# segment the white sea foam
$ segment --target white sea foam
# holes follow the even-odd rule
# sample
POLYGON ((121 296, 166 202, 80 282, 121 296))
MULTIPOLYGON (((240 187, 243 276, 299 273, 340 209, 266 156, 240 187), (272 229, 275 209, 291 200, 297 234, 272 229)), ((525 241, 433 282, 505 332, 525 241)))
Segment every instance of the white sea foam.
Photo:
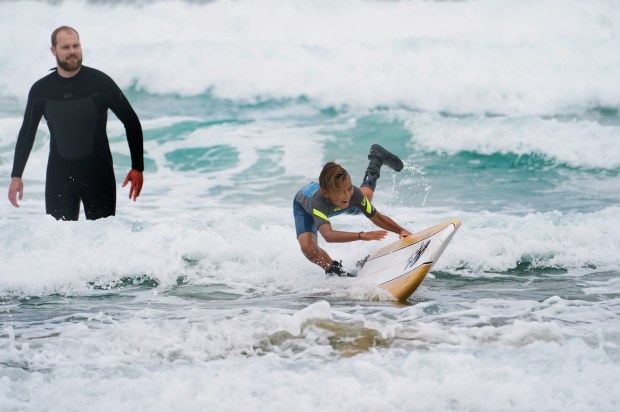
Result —
POLYGON ((548 114, 586 110, 596 107, 619 108, 620 75, 613 68, 619 66, 620 10, 615 3, 602 0, 590 2, 552 0, 511 2, 484 0, 461 2, 390 2, 347 0, 338 2, 265 0, 261 1, 171 2, 148 2, 138 5, 96 3, 83 1, 53 3, 33 1, 3 2, 0 30, 4 42, 0 52, 0 70, 11 75, 0 78, 0 94, 24 99, 27 88, 53 64, 47 45, 50 32, 60 24, 72 24, 80 31, 86 64, 105 70, 125 88, 132 85, 152 93, 192 95, 209 91, 220 97, 243 100, 307 96, 322 105, 344 105, 363 107, 403 105, 424 110, 464 113, 497 113, 548 114), (30 21, 26 30, 21 22, 30 21))
POLYGON ((620 147, 617 143, 620 127, 616 126, 603 126, 596 122, 585 120, 562 121, 554 119, 511 117, 444 117, 437 114, 402 112, 401 118, 412 135, 411 143, 418 149, 452 155, 462 152, 469 152, 487 155, 498 154, 537 155, 550 162, 578 168, 587 168, 616 169, 620 168, 620 147))
MULTIPOLYGON (((50 217, 28 218, 37 221, 35 233, 24 233, 22 220, 2 219, 0 292, 14 294, 82 293, 92 285, 113 286, 122 279, 148 276, 164 286, 174 285, 181 276, 193 283, 219 282, 245 293, 245 287, 267 295, 284 291, 294 293, 315 288, 322 290, 325 286, 321 273, 302 256, 295 241, 292 219, 288 207, 265 206, 241 210, 211 209, 207 212, 180 213, 147 223, 110 219, 100 221, 59 224, 50 217), (252 248, 248 249, 246 239, 252 239, 252 248)), ((483 214, 462 213, 463 225, 434 269, 478 277, 484 272, 501 273, 514 268, 522 261, 534 267, 580 270, 595 267, 600 271, 617 269, 619 263, 617 251, 620 247, 620 227, 615 227, 619 211, 615 206, 594 213, 533 213, 522 217, 489 213, 483 214)), ((406 227, 421 229, 438 223, 437 212, 421 211, 413 216, 408 209, 387 208, 386 212, 406 227)), ((368 242, 355 249, 346 244, 333 244, 328 247, 331 253, 351 265, 380 244, 368 242)), ((334 280, 332 286, 334 294, 372 294, 372 288, 349 290, 349 283, 334 280)), ((371 230, 371 223, 343 219, 336 223, 340 229, 347 230, 350 225, 371 230)))
MULTIPOLYGON (((353 315, 332 308, 325 302, 318 302, 298 311, 246 308, 215 312, 205 308, 200 311, 175 307, 175 317, 165 310, 146 306, 127 319, 114 318, 102 313, 77 322, 48 323, 45 337, 27 340, 12 328, 4 329, 9 338, 1 341, 0 362, 5 365, 23 366, 29 373, 13 367, 0 382, 0 404, 11 409, 82 410, 138 410, 195 410, 207 405, 218 410, 229 410, 244 404, 248 410, 310 410, 391 410, 468 409, 491 411, 510 400, 510 410, 551 410, 577 408, 581 410, 606 410, 620 400, 614 386, 619 366, 609 359, 603 348, 593 348, 580 339, 564 335, 563 328, 551 321, 516 321, 513 325, 466 327, 412 316, 411 323, 389 329, 390 319, 363 309, 351 309, 353 315), (374 346, 364 351, 363 339, 357 343, 361 353, 351 358, 334 356, 345 346, 366 335, 385 341, 391 349, 374 346), (80 387, 74 391, 58 391, 59 387, 80 387), (366 320, 362 327, 354 322, 359 316, 366 320), (412 397, 420 399, 411 405, 412 397)), ((394 309, 390 315, 406 319, 407 310, 394 309)), ((476 318, 471 311, 465 319, 476 318)))
MULTIPOLYGON (((275 290, 321 288, 322 277, 311 277, 310 286, 306 281, 307 275, 317 270, 302 257, 295 241, 290 203, 295 192, 306 181, 314 179, 326 156, 324 145, 334 139, 333 134, 355 126, 355 122, 340 119, 325 125, 297 126, 286 121, 262 121, 241 125, 222 125, 196 129, 171 138, 145 141, 146 156, 155 164, 155 170, 149 171, 143 192, 137 203, 127 201, 128 189, 118 187, 118 219, 62 225, 43 215, 43 185, 49 138, 46 131, 41 134, 30 157, 25 176, 26 190, 20 209, 14 210, 7 201, 0 203, 0 220, 4 232, 0 273, 3 292, 43 294, 54 292, 68 293, 75 288, 84 290, 89 282, 108 285, 121 278, 144 275, 157 279, 162 285, 173 285, 181 273, 188 273, 195 283, 203 277, 228 278, 232 288, 249 280, 242 274, 252 273, 275 290), (228 147, 237 154, 236 161, 221 169, 183 171, 166 157, 177 150, 207 148, 220 145, 228 147), (183 256, 201 262, 197 268, 187 268, 183 256), (21 231, 24 225, 37 227, 35 235, 21 231), (244 239, 253 239, 257 246, 248 252, 244 239), (268 268, 259 274, 253 268, 268 268)), ((620 227, 614 227, 620 212, 615 206, 589 212, 539 212, 518 216, 489 211, 464 211, 422 207, 412 210, 410 205, 386 201, 391 194, 380 189, 375 202, 380 210, 411 230, 420 230, 452 217, 460 217, 464 224, 435 269, 480 276, 484 272, 506 272, 524 261, 535 267, 553 267, 571 269, 595 267, 601 270, 613 270, 618 266, 617 252, 620 248, 620 227)), ((613 136, 616 127, 603 127, 591 122, 564 123, 553 120, 488 118, 460 119, 409 113, 387 114, 387 119, 405 117, 412 132, 409 145, 431 151, 453 153, 466 150, 482 153, 506 152, 519 154, 541 151, 548 157, 578 162, 560 147, 550 144, 556 134, 570 135, 573 127, 582 136, 595 135, 608 143, 608 151, 599 143, 590 148, 601 156, 614 153, 613 136), (536 139, 526 132, 538 129, 536 139), (505 138, 496 142, 495 135, 501 135, 505 138)), ((347 262, 354 262, 377 246, 373 241, 354 248, 347 244, 331 244, 328 249, 347 262)), ((615 160, 610 156, 598 160, 586 153, 589 143, 565 138, 566 145, 583 154, 587 166, 613 167, 615 160)), ((110 136, 115 157, 128 152, 119 122, 112 122, 110 136)), ((374 226, 365 219, 341 217, 335 223, 339 228, 370 229, 374 226)), ((195 118, 156 118, 145 123, 147 132, 195 118)), ((7 151, 1 156, 0 171, 7 177, 10 172, 12 153, 7 151)), ((369 289, 335 292, 368 297, 369 289)), ((117 162, 117 172, 124 178, 126 164, 117 162)), ((610 189, 607 182, 600 193, 610 189)))
POLYGON ((620 229, 617 225, 617 217, 620 212, 617 207, 610 207, 600 211, 589 213, 562 213, 558 212, 540 213, 532 213, 522 217, 489 213, 479 214, 462 214, 463 226, 455 237, 453 244, 438 263, 439 267, 448 268, 468 267, 475 273, 480 271, 501 272, 515 268, 520 261, 531 263, 533 267, 580 268, 596 267, 602 270, 614 270, 619 263, 614 255, 620 246, 620 229))
MULTIPOLYGON (((618 169, 617 126, 590 122, 578 114, 599 106, 619 108, 619 9, 613 2, 568 0, 439 2, 222 0, 213 2, 86 2, 2 2, 0 64, 0 97, 12 101, 0 123, 0 177, 7 183, 27 88, 53 64, 47 45, 51 29, 62 24, 74 25, 82 35, 86 64, 106 71, 125 89, 132 86, 186 105, 182 97, 206 93, 234 100, 229 123, 212 124, 212 113, 168 113, 164 104, 141 120, 145 130, 146 182, 137 204, 127 200, 128 190, 118 187, 118 217, 91 222, 58 222, 42 213, 49 134, 43 121, 24 175, 26 195, 17 211, 4 200, 0 209, 0 410, 70 411, 267 410, 271 411, 426 410, 615 410, 620 401, 616 388, 620 357, 618 327, 619 208, 614 204, 618 169), (290 203, 297 188, 316 176, 325 160, 343 160, 357 182, 365 166, 369 134, 389 129, 377 142, 399 146, 408 168, 397 176, 384 169, 374 205, 413 232, 456 216, 464 222, 409 306, 398 304, 371 284, 327 277, 301 254, 295 235, 290 203), (545 162, 536 176, 554 193, 594 193, 598 203, 571 199, 565 209, 554 211, 545 198, 523 212, 507 212, 470 192, 474 207, 434 206, 436 180, 447 176, 428 175, 413 162, 419 156, 459 158, 461 152, 541 156, 545 162), (302 96, 310 99, 246 109, 240 102, 302 96), (322 116, 316 108, 343 104, 353 108, 322 116), (542 118, 538 114, 565 114, 576 113, 575 122, 542 118), (414 194, 388 190, 391 179, 414 189, 414 194), (228 151, 220 156, 200 155, 217 146, 228 151), (439 116, 434 111, 475 114, 468 116, 439 116)), ((319 243, 349 267, 375 248, 397 239, 392 233, 384 242, 319 243)), ((123 179, 130 162, 122 125, 110 114, 109 133, 118 178, 123 179)), ((365 218, 340 216, 332 222, 338 230, 370 230, 375 227, 365 218)), ((467 175, 445 190, 466 191, 467 175)), ((491 182, 485 187, 499 198, 505 194, 491 182)))

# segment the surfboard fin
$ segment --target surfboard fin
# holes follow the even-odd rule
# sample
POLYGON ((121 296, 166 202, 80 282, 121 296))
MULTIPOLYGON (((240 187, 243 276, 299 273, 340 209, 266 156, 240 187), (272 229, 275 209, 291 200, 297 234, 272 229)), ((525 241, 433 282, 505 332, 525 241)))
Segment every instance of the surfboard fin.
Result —
POLYGON ((356 263, 356 267, 361 268, 364 266, 370 255, 367 255, 366 257, 360 260, 356 263))

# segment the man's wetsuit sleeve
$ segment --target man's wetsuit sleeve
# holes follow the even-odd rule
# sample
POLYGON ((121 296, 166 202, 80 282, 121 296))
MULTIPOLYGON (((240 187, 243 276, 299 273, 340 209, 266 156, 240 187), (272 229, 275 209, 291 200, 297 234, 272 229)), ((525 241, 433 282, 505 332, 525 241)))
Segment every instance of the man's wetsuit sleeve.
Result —
POLYGON ((29 93, 22 125, 19 132, 16 144, 13 167, 11 177, 17 177, 21 178, 34 143, 35 138, 39 123, 43 114, 43 100, 37 98, 35 93, 36 83, 31 89, 29 93))
POLYGON ((127 99, 118 86, 110 79, 112 89, 110 95, 111 101, 110 108, 124 125, 129 146, 132 163, 132 168, 141 172, 144 170, 143 151, 143 134, 141 125, 138 117, 127 99))

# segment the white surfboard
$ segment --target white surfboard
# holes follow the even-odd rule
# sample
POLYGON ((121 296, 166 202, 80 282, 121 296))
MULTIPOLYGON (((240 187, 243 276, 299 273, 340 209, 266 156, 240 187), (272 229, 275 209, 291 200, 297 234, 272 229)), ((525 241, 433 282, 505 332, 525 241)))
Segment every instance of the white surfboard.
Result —
POLYGON ((362 262, 357 277, 374 282, 379 287, 388 291, 399 301, 404 301, 414 293, 434 264, 439 258, 461 223, 460 219, 453 219, 403 238, 372 253, 362 262))

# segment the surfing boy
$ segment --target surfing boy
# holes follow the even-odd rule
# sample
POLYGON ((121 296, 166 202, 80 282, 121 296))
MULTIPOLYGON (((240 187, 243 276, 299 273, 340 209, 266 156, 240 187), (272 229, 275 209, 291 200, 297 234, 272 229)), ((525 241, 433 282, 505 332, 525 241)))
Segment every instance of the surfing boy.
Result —
POLYGON ((326 251, 318 246, 317 230, 327 242, 349 242, 361 240, 381 240, 386 236, 388 231, 398 234, 401 238, 412 234, 391 219, 377 211, 370 202, 375 190, 381 167, 385 165, 398 172, 403 169, 403 161, 379 145, 373 144, 368 155, 369 163, 362 184, 359 188, 351 184, 351 175, 341 166, 333 162, 326 163, 321 172, 318 183, 314 182, 308 184, 296 194, 293 204, 293 210, 298 241, 303 254, 312 262, 323 268, 328 275, 347 276, 355 276, 343 270, 341 261, 333 260, 326 251), (353 214, 362 213, 376 225, 384 230, 365 232, 347 232, 333 230, 329 218, 342 213, 353 214))

